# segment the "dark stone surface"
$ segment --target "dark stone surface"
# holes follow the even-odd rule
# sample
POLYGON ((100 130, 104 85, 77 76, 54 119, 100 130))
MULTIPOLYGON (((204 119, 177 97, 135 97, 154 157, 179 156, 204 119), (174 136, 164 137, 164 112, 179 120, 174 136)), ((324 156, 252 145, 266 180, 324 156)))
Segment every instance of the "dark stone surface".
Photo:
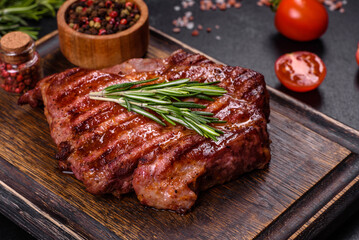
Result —
MULTIPOLYGON (((243 7, 239 9, 229 9, 225 11, 213 11, 203 12, 199 10, 199 1, 192 7, 175 11, 174 6, 181 6, 181 1, 177 0, 168 1, 158 0, 146 0, 150 10, 150 24, 160 30, 184 42, 229 65, 237 65, 250 68, 260 72, 264 75, 269 85, 294 97, 333 118, 355 129, 359 129, 359 69, 355 60, 355 53, 359 37, 359 1, 349 0, 345 8, 345 13, 329 12, 329 26, 327 31, 321 39, 305 43, 291 41, 278 34, 273 23, 274 13, 265 7, 257 7, 256 0, 248 1, 242 1, 243 7), (306 93, 295 93, 284 88, 278 81, 274 72, 274 62, 281 54, 300 50, 307 50, 318 54, 326 64, 328 73, 322 85, 316 90, 306 93), (172 21, 179 16, 183 16, 186 11, 192 11, 195 25, 201 24, 204 28, 197 37, 191 37, 191 30, 182 28, 180 33, 172 33, 172 21), (211 33, 204 32, 207 27, 213 28, 211 33), (215 25, 219 25, 219 29, 215 29, 215 25)), ((348 240, 359 239, 359 214, 354 207, 347 211, 347 216, 342 217, 343 221, 331 225, 329 231, 334 233, 329 235, 328 239, 348 240)), ((31 239, 33 238, 6 218, 0 214, 0 239, 31 239)), ((44 19, 39 24, 41 28, 40 37, 56 28, 56 21, 52 19, 44 19)), ((359 206, 359 200, 352 205, 359 206)))

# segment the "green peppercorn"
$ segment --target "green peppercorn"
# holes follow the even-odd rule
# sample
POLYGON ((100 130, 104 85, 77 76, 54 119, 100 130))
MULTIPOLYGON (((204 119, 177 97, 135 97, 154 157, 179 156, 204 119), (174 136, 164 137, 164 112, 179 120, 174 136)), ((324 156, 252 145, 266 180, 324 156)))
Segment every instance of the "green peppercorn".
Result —
POLYGON ((77 11, 75 12, 81 14, 82 13, 83 7, 81 6, 77 6, 75 11, 77 11))
POLYGON ((130 14, 128 10, 126 9, 125 9, 121 10, 121 12, 120 17, 123 18, 124 18, 130 14))
POLYGON ((94 27, 97 29, 101 28, 101 23, 97 22, 95 22, 93 26, 94 27))

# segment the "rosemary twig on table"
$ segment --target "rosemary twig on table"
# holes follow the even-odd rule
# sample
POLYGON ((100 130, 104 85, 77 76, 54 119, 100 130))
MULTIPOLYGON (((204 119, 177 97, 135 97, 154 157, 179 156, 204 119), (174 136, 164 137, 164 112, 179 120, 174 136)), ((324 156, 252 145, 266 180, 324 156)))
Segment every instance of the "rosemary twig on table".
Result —
POLYGON ((56 10, 63 4, 64 0, 0 0, 0 37, 11 31, 21 31, 26 33, 32 37, 32 38, 37 39, 38 32, 41 28, 29 26, 28 20, 32 20, 39 21, 43 16, 50 15, 54 17, 56 14, 56 10))
POLYGON ((147 117, 162 125, 166 125, 163 120, 173 125, 180 124, 195 131, 199 134, 217 141, 217 137, 224 133, 208 124, 210 123, 224 123, 226 122, 213 117, 213 113, 202 111, 195 111, 191 108, 203 109, 207 107, 201 104, 197 104, 193 102, 181 101, 181 98, 191 97, 213 101, 212 96, 221 96, 226 93, 226 90, 216 85, 219 82, 203 83, 196 82, 189 79, 183 79, 167 82, 144 85, 139 85, 141 84, 157 80, 158 78, 132 82, 127 82, 110 86, 99 92, 91 92, 89 95, 90 98, 95 100, 110 101, 117 103, 124 107, 129 111, 132 111, 147 117), (159 115, 157 116, 147 110, 151 110, 159 115), (159 119, 160 115, 163 119, 159 119))

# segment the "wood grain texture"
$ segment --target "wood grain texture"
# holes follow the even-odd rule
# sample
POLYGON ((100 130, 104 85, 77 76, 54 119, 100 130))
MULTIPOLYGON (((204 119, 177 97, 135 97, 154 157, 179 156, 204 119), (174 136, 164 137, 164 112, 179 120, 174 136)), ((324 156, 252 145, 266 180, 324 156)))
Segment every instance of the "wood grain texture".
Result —
POLYGON ((68 0, 60 8, 57 14, 58 32, 60 39, 60 47, 63 54, 71 63, 84 68, 94 69, 98 69, 111 66, 122 62, 131 58, 139 57, 143 57, 147 50, 149 38, 148 7, 143 0, 132 0, 138 7, 141 14, 139 20, 131 27, 123 31, 113 34, 97 36, 78 32, 69 27, 65 19, 66 13, 69 6, 77 0, 68 0))
MULTIPOLYGON (((355 132, 339 126, 310 110, 301 107, 272 93, 269 131, 271 140, 272 160, 267 169, 246 174, 237 180, 211 189, 200 194, 199 201, 192 212, 183 216, 167 211, 159 211, 141 206, 133 193, 118 199, 112 196, 95 196, 86 192, 82 184, 71 176, 61 173, 57 168, 57 162, 54 158, 56 148, 50 136, 47 123, 42 108, 32 109, 28 106, 17 106, 17 95, 10 95, 1 90, 0 95, 0 126, 2 130, 0 134, 0 183, 1 211, 37 236, 53 237, 55 232, 65 239, 77 238, 106 239, 120 237, 124 239, 185 239, 189 238, 208 239, 248 239, 299 238, 306 235, 306 229, 310 230, 321 216, 336 202, 335 197, 339 199, 355 185, 353 181, 359 172, 357 149, 359 138, 355 132), (350 134, 350 141, 342 138, 350 134), (37 217, 32 218, 27 214, 33 214, 37 217), (48 223, 49 229, 44 228, 48 223)), ((39 46, 40 53, 44 58, 44 69, 45 75, 61 71, 72 66, 61 53, 58 47, 58 38, 54 37, 39 46)), ((189 46, 182 46, 163 37, 157 32, 152 32, 147 57, 166 57, 173 51, 180 47, 193 51, 189 46)))

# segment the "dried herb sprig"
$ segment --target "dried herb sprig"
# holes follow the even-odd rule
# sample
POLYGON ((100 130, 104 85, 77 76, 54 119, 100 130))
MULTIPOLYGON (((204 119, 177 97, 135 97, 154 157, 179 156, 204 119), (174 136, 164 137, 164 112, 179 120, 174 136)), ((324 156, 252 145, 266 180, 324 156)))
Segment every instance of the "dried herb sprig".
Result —
POLYGON ((213 101, 212 96, 221 96, 228 91, 216 85, 219 82, 203 83, 192 81, 188 78, 167 82, 144 85, 139 85, 141 84, 157 80, 157 78, 147 80, 131 82, 127 82, 110 86, 99 92, 91 92, 89 95, 91 99, 98 100, 115 102, 126 108, 127 110, 135 112, 151 119, 162 125, 166 125, 159 117, 146 110, 151 110, 160 116, 170 124, 175 125, 177 123, 195 131, 199 134, 217 141, 217 137, 224 133, 223 132, 207 124, 212 123, 225 123, 225 121, 221 121, 217 118, 212 117, 213 113, 202 111, 194 111, 190 108, 196 108, 205 109, 206 105, 198 104, 193 102, 181 101, 181 98, 191 97, 213 101))

